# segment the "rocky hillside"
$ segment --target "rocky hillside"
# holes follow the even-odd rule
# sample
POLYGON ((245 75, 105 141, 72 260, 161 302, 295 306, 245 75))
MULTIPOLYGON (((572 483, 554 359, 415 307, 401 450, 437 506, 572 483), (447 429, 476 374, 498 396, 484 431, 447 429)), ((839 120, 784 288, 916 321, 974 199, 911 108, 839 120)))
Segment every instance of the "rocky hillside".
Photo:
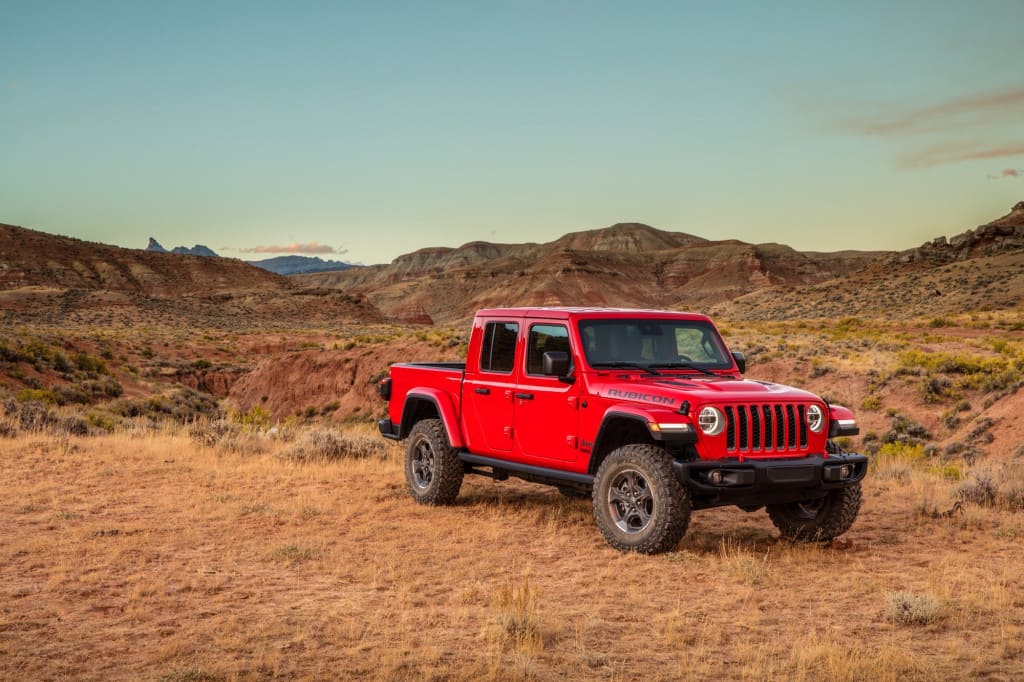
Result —
POLYGON ((128 249, 63 237, 0 223, 0 289, 11 289, 33 285, 69 289, 99 290, 138 293, 159 297, 174 297, 179 295, 242 289, 259 290, 291 289, 295 285, 286 279, 236 260, 128 249))
POLYGON ((863 267, 885 254, 874 252, 802 253, 781 244, 750 244, 734 240, 712 241, 688 234, 662 231, 643 224, 627 223, 596 230, 572 233, 545 244, 494 244, 476 241, 457 248, 428 248, 398 257, 390 264, 337 273, 309 275, 294 278, 307 284, 335 288, 364 296, 386 314, 405 321, 452 323, 462 321, 480 307, 506 305, 589 305, 641 307, 704 308, 766 287, 824 282, 863 267))
POLYGON ((340 291, 306 288, 287 278, 234 259, 216 258, 123 248, 63 237, 0 223, 0 322, 12 324, 27 320, 56 325, 73 324, 99 326, 146 323, 208 327, 237 327, 242 322, 249 325, 304 326, 319 321, 379 321, 383 316, 361 297, 340 291))
POLYGON ((799 286, 775 286, 759 290, 715 306, 711 312, 721 316, 745 319, 781 319, 806 317, 881 316, 902 318, 1014 309, 1024 304, 1024 202, 1018 202, 1007 215, 950 238, 940 237, 913 249, 886 255, 843 278, 799 286))

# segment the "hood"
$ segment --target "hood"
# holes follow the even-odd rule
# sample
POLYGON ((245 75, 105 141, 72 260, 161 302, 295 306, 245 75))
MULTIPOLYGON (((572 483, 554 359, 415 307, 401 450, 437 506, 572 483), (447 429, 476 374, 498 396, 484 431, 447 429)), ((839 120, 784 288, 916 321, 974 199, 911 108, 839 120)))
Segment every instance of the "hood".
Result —
POLYGON ((608 399, 677 408, 684 401, 689 401, 693 406, 708 404, 805 402, 823 402, 815 394, 785 385, 752 380, 718 376, 714 377, 698 374, 667 374, 657 376, 640 373, 622 372, 605 373, 588 373, 587 379, 590 392, 608 399))

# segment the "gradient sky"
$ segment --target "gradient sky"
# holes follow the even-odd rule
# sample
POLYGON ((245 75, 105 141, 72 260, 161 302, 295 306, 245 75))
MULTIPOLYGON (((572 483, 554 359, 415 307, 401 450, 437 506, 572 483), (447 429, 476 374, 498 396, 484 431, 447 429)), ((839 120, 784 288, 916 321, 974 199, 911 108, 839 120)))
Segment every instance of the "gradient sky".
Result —
POLYGON ((185 2, 0 0, 0 222, 140 249, 152 235, 167 247, 203 243, 228 256, 263 258, 244 250, 329 251, 318 255, 365 263, 384 262, 416 248, 474 241, 548 241, 567 233, 630 220, 710 238, 784 242, 802 250, 906 249, 938 235, 952 235, 1006 213, 1024 192, 1024 0, 961 2, 435 2, 185 2))

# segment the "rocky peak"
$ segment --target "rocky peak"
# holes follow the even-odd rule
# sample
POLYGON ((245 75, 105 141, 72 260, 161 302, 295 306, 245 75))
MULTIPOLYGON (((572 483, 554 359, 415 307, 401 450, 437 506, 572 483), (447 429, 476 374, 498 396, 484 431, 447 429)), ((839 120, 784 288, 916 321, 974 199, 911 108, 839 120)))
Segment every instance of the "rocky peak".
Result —
POLYGON ((147 251, 163 253, 167 253, 167 251, 154 237, 149 237, 149 241, 147 246, 145 250, 147 251))
POLYGON ((1012 251, 1024 250, 1024 201, 1016 203, 1007 215, 947 239, 943 237, 936 238, 915 249, 911 249, 891 256, 890 260, 906 263, 921 262, 933 264, 967 260, 971 258, 995 255, 1012 251))

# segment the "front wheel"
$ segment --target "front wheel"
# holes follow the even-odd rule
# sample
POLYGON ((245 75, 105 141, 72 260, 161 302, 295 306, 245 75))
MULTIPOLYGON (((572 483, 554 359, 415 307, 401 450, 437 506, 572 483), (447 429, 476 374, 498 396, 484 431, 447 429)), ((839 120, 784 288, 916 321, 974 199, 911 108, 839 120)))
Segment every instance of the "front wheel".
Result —
POLYGON ((458 495, 463 480, 464 470, 455 450, 450 444, 442 421, 438 419, 426 419, 418 422, 411 430, 405 456, 405 475, 409 494, 419 503, 430 505, 445 505, 453 503, 458 495))
POLYGON ((816 500, 767 506, 768 513, 773 523, 785 538, 800 542, 828 542, 849 530, 856 518, 860 508, 862 496, 860 482, 850 486, 833 490, 824 497, 816 500))
POLYGON ((602 462, 596 474, 592 498, 596 523, 609 544, 620 551, 653 554, 669 551, 677 545, 685 533, 689 522, 691 507, 687 491, 674 476, 669 454, 654 445, 633 444, 617 448, 602 462))

